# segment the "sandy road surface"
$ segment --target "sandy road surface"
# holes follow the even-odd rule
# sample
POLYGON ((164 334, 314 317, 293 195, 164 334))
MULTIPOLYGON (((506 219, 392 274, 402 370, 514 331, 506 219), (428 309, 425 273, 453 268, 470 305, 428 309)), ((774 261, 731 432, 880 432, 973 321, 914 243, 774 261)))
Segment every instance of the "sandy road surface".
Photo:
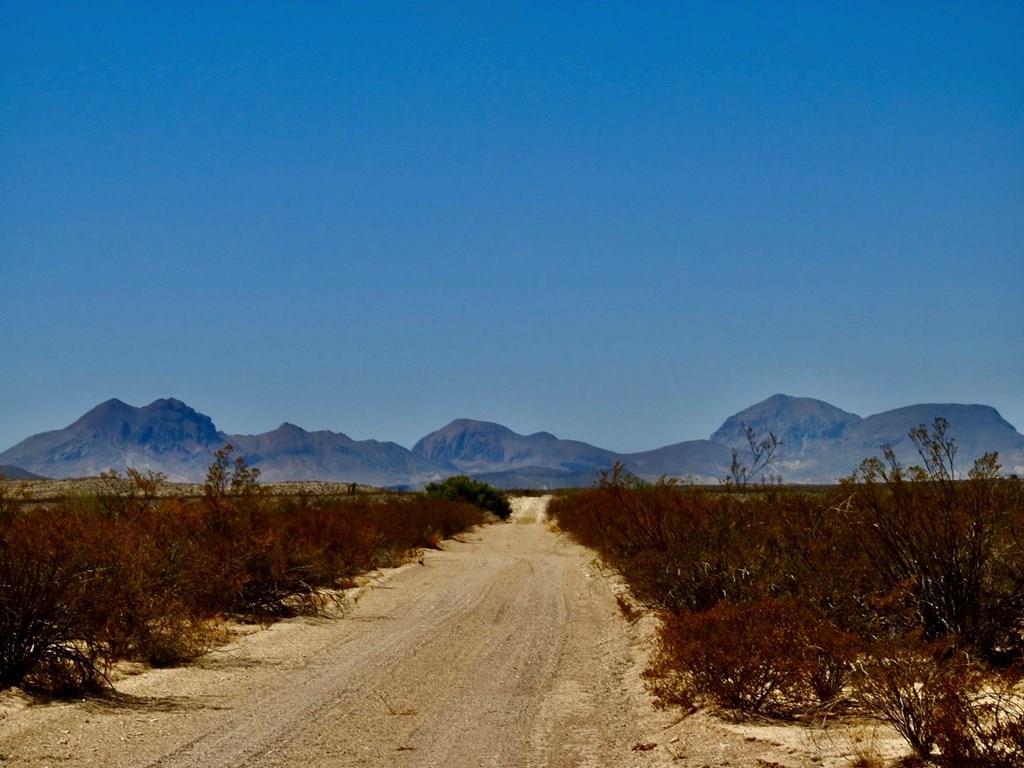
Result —
POLYGON ((117 683, 124 700, 114 703, 85 702, 29 707, 8 704, 0 716, 0 766, 96 765, 142 767, 317 766, 650 766, 666 758, 658 750, 632 751, 657 728, 637 676, 638 666, 608 583, 593 574, 592 555, 542 525, 547 498, 517 499, 513 523, 484 528, 425 556, 424 564, 404 566, 364 592, 351 612, 340 620, 286 621, 207 656, 197 666, 147 672, 117 683))

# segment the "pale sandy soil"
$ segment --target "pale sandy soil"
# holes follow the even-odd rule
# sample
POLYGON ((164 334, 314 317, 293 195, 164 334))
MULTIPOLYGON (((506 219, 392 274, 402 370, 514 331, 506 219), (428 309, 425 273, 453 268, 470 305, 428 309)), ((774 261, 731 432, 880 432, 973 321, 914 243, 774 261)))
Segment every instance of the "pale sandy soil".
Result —
POLYGON ((679 720, 681 713, 655 711, 641 681, 652 630, 651 617, 629 625, 616 606, 615 593, 623 586, 597 569, 592 554, 551 530, 544 522, 547 498, 516 499, 513 523, 488 526, 425 556, 423 561, 384 573, 361 591, 344 619, 291 620, 246 635, 188 667, 147 671, 118 681, 119 696, 112 700, 32 705, 13 693, 0 697, 0 766, 267 766, 437 766, 445 768, 536 766, 848 766, 857 728, 823 732, 796 725, 732 725, 703 712, 679 720))

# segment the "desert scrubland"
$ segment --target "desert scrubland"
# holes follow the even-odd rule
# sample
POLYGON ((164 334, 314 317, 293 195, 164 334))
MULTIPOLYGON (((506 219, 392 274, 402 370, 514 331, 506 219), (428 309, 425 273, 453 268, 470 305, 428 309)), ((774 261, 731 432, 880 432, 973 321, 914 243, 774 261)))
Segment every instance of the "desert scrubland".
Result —
POLYGON ((1024 617, 1024 491, 1019 480, 1000 477, 996 456, 983 457, 966 479, 954 475, 950 444, 939 424, 918 432, 922 467, 872 459, 838 487, 804 488, 755 483, 750 472, 737 472, 719 489, 639 481, 617 466, 588 489, 514 498, 510 509, 495 490, 463 477, 429 488, 427 494, 268 494, 246 463, 220 454, 198 496, 168 495, 154 476, 105 477, 101 486, 42 503, 6 489, 0 497, 0 680, 0 756, 10 765, 466 765, 893 766, 897 765, 1020 766, 1024 755, 1024 700, 1021 687, 1024 617))
POLYGON ((122 676, 115 681, 116 694, 33 707, 22 694, 8 694, 0 724, 0 752, 11 765, 62 764, 127 766, 322 765, 649 765, 662 758, 644 747, 661 725, 639 678, 642 665, 628 625, 617 612, 610 581, 600 576, 589 551, 550 531, 542 521, 546 497, 518 501, 513 524, 486 526, 448 541, 404 566, 374 573, 350 593, 343 618, 293 617, 263 630, 251 628, 188 665, 122 676))
MULTIPOLYGON (((888 451, 885 460, 871 459, 839 486, 815 490, 746 484, 718 494, 670 483, 642 484, 619 469, 604 475, 597 488, 560 497, 549 509, 552 518, 578 541, 598 551, 604 563, 627 580, 631 599, 620 602, 624 613, 632 617, 638 606, 658 616, 656 652, 645 677, 662 705, 687 709, 710 706, 732 718, 830 724, 870 717, 900 735, 909 759, 953 766, 1019 766, 1024 764, 1024 703, 1021 662, 1024 657, 1024 490, 1019 480, 1001 478, 996 455, 980 458, 967 478, 958 479, 953 468, 954 445, 941 422, 913 433, 921 451, 921 467, 903 467, 888 451)), ((860 765, 883 765, 895 756, 890 745, 863 748, 860 765)))
POLYGON ((0 488, 0 684, 51 696, 101 691, 108 687, 110 666, 123 660, 165 666, 195 659, 219 643, 226 619, 263 623, 294 615, 316 615, 336 607, 359 574, 411 560, 422 550, 487 519, 480 506, 434 496, 272 496, 257 482, 258 472, 223 450, 213 465, 202 496, 163 496, 159 476, 137 474, 101 478, 102 492, 70 495, 43 503, 0 488))

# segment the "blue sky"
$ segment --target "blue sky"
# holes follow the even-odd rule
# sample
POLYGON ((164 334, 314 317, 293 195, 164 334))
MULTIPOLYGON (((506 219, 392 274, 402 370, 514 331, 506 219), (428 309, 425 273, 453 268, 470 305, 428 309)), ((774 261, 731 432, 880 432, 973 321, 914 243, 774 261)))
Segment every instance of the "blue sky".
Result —
POLYGON ((993 405, 1024 429, 1024 10, 1020 3, 621 3, 571 4, 11 3, 0 28, 0 311, 4 341, 0 374, 0 450, 36 431, 64 426, 94 404, 114 395, 136 405, 173 395, 210 414, 225 431, 260 432, 283 421, 405 443, 461 415, 499 421, 523 432, 542 430, 631 451, 709 434, 728 415, 775 392, 816 396, 863 415, 914 402, 981 402, 993 405))

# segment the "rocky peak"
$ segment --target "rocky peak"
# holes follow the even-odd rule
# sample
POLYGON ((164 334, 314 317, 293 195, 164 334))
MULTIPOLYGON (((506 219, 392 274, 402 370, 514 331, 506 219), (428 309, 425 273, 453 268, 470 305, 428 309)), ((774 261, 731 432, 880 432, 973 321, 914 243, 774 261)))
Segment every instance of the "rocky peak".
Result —
POLYGON ((773 433, 783 442, 780 452, 784 455, 797 455, 812 449, 818 442, 840 439, 849 428, 862 420, 860 416, 843 410, 824 401, 810 398, 776 394, 747 408, 728 418, 710 439, 715 442, 734 448, 745 448, 748 444, 742 429, 744 425, 753 428, 760 438, 773 433))

